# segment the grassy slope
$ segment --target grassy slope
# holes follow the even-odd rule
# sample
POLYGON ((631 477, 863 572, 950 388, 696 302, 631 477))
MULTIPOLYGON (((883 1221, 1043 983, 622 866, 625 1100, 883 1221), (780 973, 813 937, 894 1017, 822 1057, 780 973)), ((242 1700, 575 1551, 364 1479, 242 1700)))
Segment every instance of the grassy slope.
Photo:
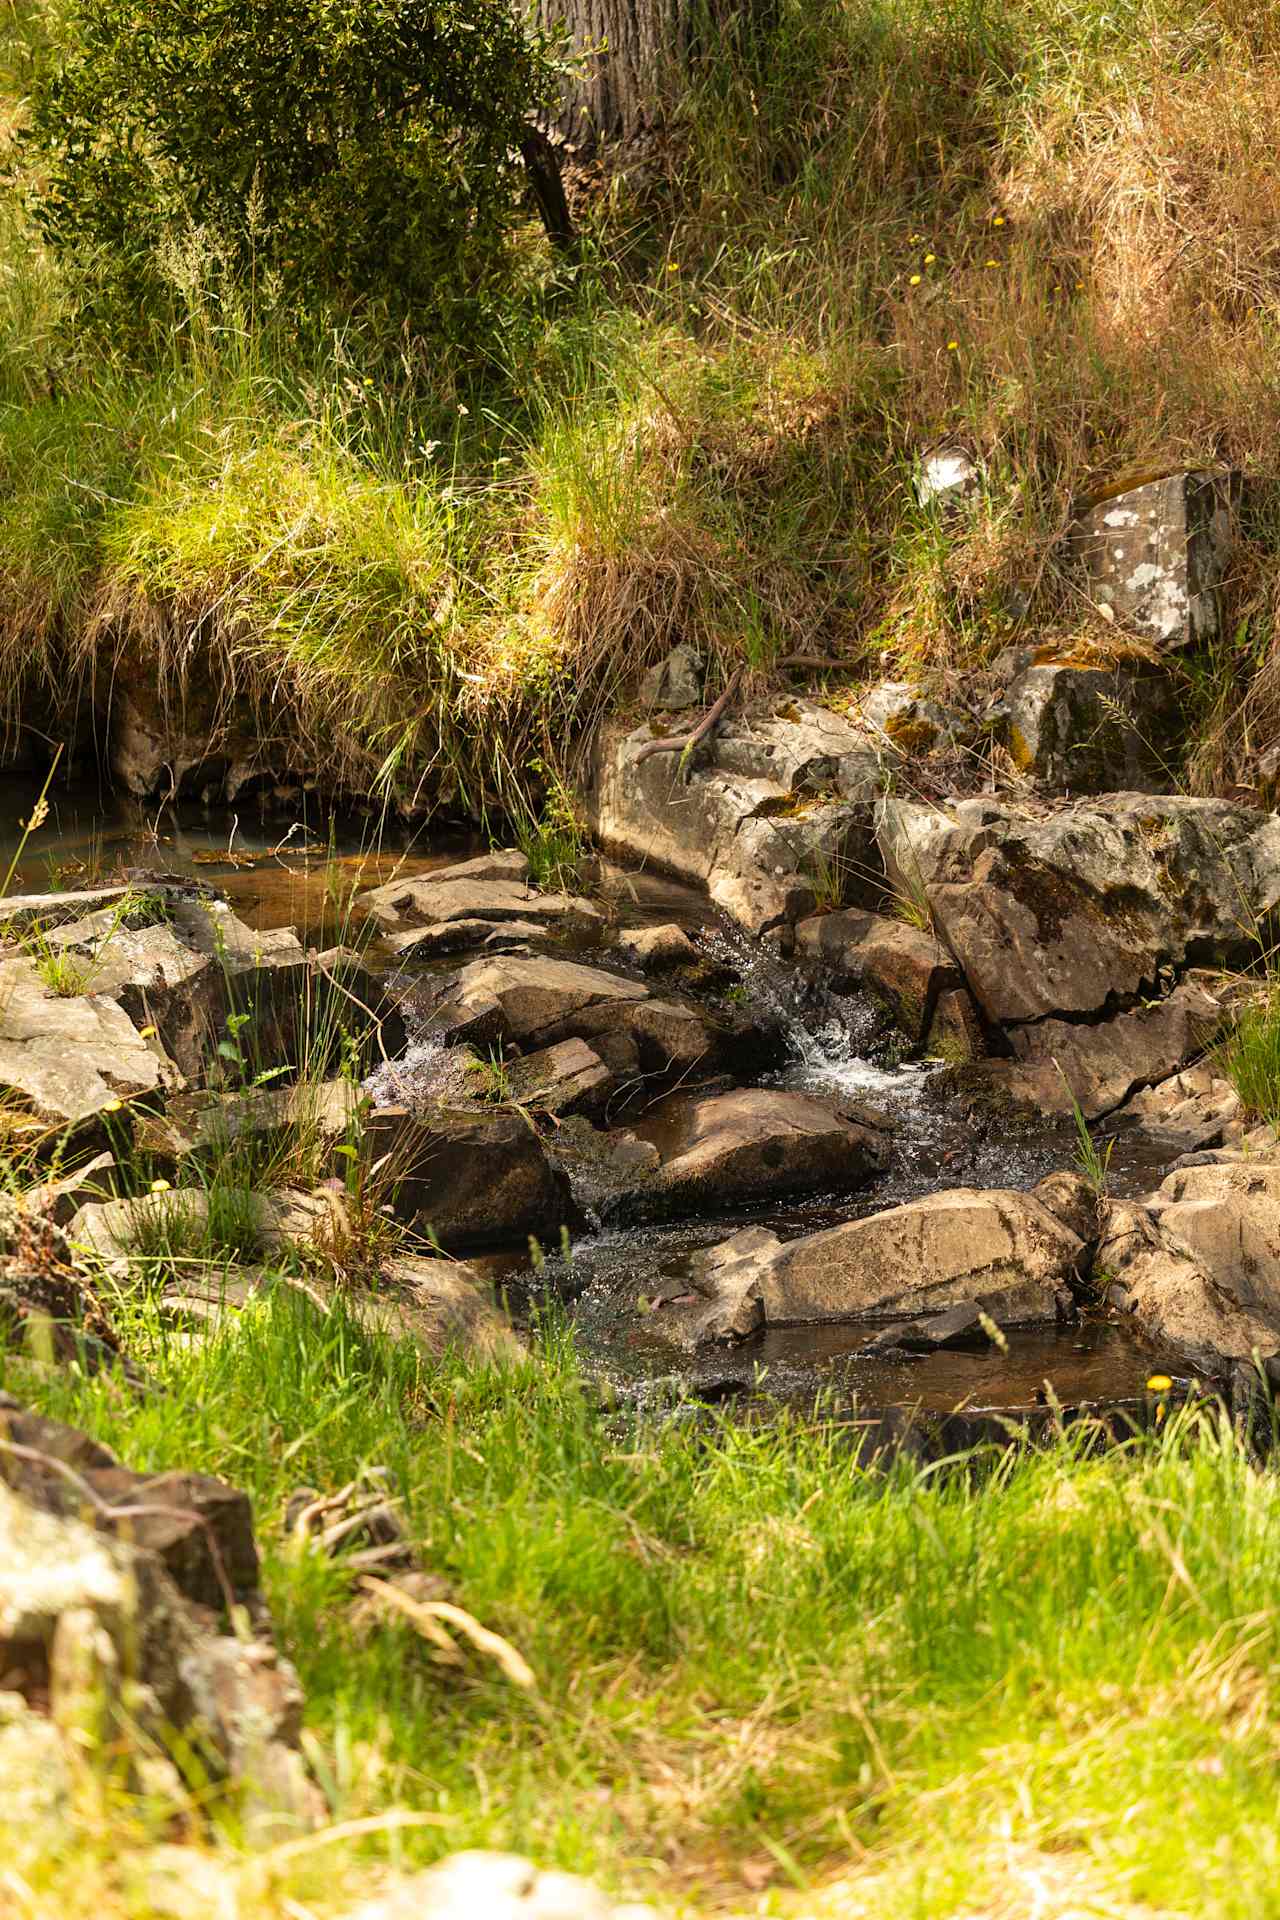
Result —
MULTIPOLYGON (((202 1353, 185 1352, 140 1321, 132 1336, 167 1390, 135 1401, 111 1382, 35 1381, 10 1361, 8 1382, 111 1441, 138 1467, 196 1466, 225 1473, 253 1489, 272 1605, 309 1693, 310 1749, 339 1820, 401 1806, 428 1812, 438 1825, 318 1854, 243 1883, 246 1913, 328 1913, 387 1856, 407 1865, 468 1844, 511 1846, 699 1912, 1059 1915, 1128 1912, 1250 1917, 1277 1911, 1276 1577, 1280 1576, 1280 1484, 1208 1427, 1090 1460, 1068 1446, 965 1473, 863 1474, 839 1429, 637 1426, 599 1415, 554 1336, 545 1367, 505 1381, 421 1365, 282 1292, 202 1353), (357 1631, 340 1571, 288 1552, 281 1533, 284 1496, 299 1483, 332 1489, 370 1463, 390 1466, 405 1489, 422 1562, 472 1614, 509 1637, 535 1668, 538 1696, 519 1695, 479 1656, 444 1670, 407 1625, 357 1631)), ((142 1812, 116 1805, 59 1860, 15 1838, 20 1913, 139 1911, 121 1835, 145 1833, 142 1812)))
MULTIPOLYGON (((941 679, 970 673, 1012 636, 1084 638, 1087 620, 1049 556, 1073 496, 1120 473, 1221 459, 1267 468, 1280 414, 1275 374, 1280 16, 1273 5, 1226 0, 947 0, 785 0, 778 40, 704 72, 673 146, 674 195, 609 196, 589 215, 589 266, 560 286, 533 235, 517 247, 515 279, 483 332, 452 352, 417 353, 352 329, 303 353, 254 309, 211 309, 199 250, 174 266, 175 302, 190 316, 147 369, 67 344, 58 279, 12 214, 0 281, 0 644, 23 673, 66 691, 70 662, 97 662, 100 698, 121 650, 134 681, 189 679, 197 721, 234 696, 280 763, 292 749, 337 782, 478 796, 528 787, 534 758, 559 756, 640 662, 687 635, 764 672, 786 651, 825 651, 854 674, 901 662, 941 679), (945 533, 912 506, 911 458, 924 438, 960 432, 987 463, 988 490, 967 524, 945 533)), ((1202 780, 1234 778, 1271 699, 1269 674, 1241 722, 1238 689, 1271 647, 1268 489, 1222 657, 1194 669, 1186 692, 1203 720, 1225 689, 1234 718, 1197 768, 1202 780)), ((41 0, 10 9, 10 91, 18 97, 41 0)))

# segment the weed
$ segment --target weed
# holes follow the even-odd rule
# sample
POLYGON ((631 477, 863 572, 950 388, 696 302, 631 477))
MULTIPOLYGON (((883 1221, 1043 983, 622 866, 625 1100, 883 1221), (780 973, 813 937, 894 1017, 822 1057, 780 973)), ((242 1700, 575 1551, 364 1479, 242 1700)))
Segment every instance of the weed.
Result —
POLYGON ((1280 983, 1272 976, 1237 1013, 1229 1031, 1214 1052, 1215 1065, 1237 1092, 1246 1115, 1280 1127, 1280 983))
POLYGON ((1061 1066, 1055 1060, 1054 1064, 1067 1091, 1071 1106, 1077 1142, 1076 1161, 1079 1172, 1100 1199, 1106 1196, 1110 1162, 1115 1143, 1114 1139, 1108 1140, 1103 1148, 1099 1149, 1080 1105, 1061 1066))

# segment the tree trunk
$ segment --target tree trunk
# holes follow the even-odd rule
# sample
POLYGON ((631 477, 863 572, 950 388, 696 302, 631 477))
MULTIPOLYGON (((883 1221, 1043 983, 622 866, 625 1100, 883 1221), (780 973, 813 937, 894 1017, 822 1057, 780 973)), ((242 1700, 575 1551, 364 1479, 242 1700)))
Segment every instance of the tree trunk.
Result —
POLYGON ((582 60, 578 71, 568 77, 559 129, 572 144, 583 148, 601 142, 629 141, 661 119, 663 99, 668 96, 690 37, 691 0, 538 0, 538 14, 543 26, 568 25, 573 52, 582 60))

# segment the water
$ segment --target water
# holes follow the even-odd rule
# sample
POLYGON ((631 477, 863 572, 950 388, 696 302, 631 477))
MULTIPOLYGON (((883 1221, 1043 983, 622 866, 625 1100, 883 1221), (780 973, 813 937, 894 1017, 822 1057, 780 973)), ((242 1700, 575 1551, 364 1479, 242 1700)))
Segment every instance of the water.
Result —
MULTIPOLYGON (((916 1362, 864 1357, 865 1327, 772 1329, 729 1355, 681 1357, 634 1313, 638 1294, 685 1290, 691 1257, 753 1220, 790 1239, 951 1186, 1028 1186, 1073 1159, 1070 1130, 1036 1123, 1020 1128, 967 1117, 936 1067, 900 1058, 901 1041, 869 995, 835 993, 719 921, 704 897, 674 882, 601 864, 594 882, 624 926, 676 922, 688 931, 766 1026, 781 1033, 786 1058, 768 1081, 846 1110, 866 1104, 893 1118, 896 1127, 890 1168, 874 1185, 854 1195, 779 1202, 676 1224, 586 1235, 535 1274, 525 1246, 474 1263, 510 1289, 513 1304, 528 1311, 551 1296, 568 1302, 589 1364, 635 1395, 676 1373, 693 1391, 799 1401, 824 1391, 861 1404, 996 1407, 1033 1405, 1047 1379, 1060 1400, 1125 1399, 1154 1359, 1127 1329, 1106 1325, 1013 1333, 1009 1355, 947 1353, 916 1362)), ((424 873, 480 849, 479 837, 464 831, 421 833, 359 817, 315 817, 301 799, 271 814, 186 803, 157 810, 83 788, 50 793, 50 818, 25 851, 13 890, 93 884, 140 872, 200 877, 226 891, 238 915, 257 928, 291 925, 319 945, 345 936, 356 920, 352 896, 397 872, 424 873)), ((439 1041, 418 1039, 399 1062, 379 1066, 367 1087, 388 1104, 410 1104, 442 1093, 447 1066, 439 1041)), ((35 781, 0 777, 0 876, 40 789, 35 781)), ((1141 1192, 1159 1170, 1137 1147, 1111 1169, 1119 1187, 1141 1192)))

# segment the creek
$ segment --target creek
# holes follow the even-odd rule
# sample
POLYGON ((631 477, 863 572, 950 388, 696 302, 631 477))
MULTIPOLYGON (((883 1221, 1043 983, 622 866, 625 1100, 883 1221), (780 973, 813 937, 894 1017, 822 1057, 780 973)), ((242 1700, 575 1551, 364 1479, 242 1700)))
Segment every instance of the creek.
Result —
MULTIPOLYGON (((1139 1407, 1145 1378, 1155 1369, 1174 1371, 1169 1357, 1115 1316, 1100 1315, 1069 1328, 1009 1329, 1008 1350, 942 1351, 916 1357, 866 1354, 866 1325, 775 1326, 734 1348, 681 1356, 636 1314, 637 1303, 682 1294, 693 1256, 750 1223, 791 1239, 952 1186, 1030 1188, 1048 1173, 1073 1163, 1074 1139, 1063 1125, 976 1120, 936 1065, 895 1061, 874 1003, 862 994, 835 994, 726 925, 700 894, 673 881, 601 866, 594 880, 618 922, 637 927, 677 922, 737 976, 739 997, 785 1035, 785 1061, 764 1079, 842 1108, 863 1103, 891 1116, 896 1128, 888 1171, 856 1195, 770 1203, 662 1225, 582 1232, 564 1248, 505 1247, 471 1257, 470 1264, 504 1292, 517 1321, 553 1307, 567 1312, 588 1365, 624 1398, 731 1398, 745 1410, 779 1402, 875 1411, 913 1406, 933 1414, 1031 1411, 1055 1400, 1063 1406, 1139 1407)), ((293 925, 304 939, 322 947, 352 933, 352 895, 397 873, 423 874, 479 851, 485 843, 466 830, 410 832, 356 817, 303 822, 185 804, 157 809, 81 788, 50 793, 48 821, 35 836, 12 885, 28 891, 163 874, 200 879, 224 891, 237 915, 257 930, 293 925)), ((18 777, 0 778, 0 874, 7 867, 39 787, 18 777)), ((1110 1169, 1112 1190, 1135 1195, 1150 1186, 1158 1163, 1120 1142, 1110 1169)), ((627 1124, 642 1134, 670 1121, 659 1122, 628 1112, 627 1124)), ((386 972, 406 969, 382 949, 386 972)), ((368 957, 376 967, 381 949, 374 939, 368 957)))

